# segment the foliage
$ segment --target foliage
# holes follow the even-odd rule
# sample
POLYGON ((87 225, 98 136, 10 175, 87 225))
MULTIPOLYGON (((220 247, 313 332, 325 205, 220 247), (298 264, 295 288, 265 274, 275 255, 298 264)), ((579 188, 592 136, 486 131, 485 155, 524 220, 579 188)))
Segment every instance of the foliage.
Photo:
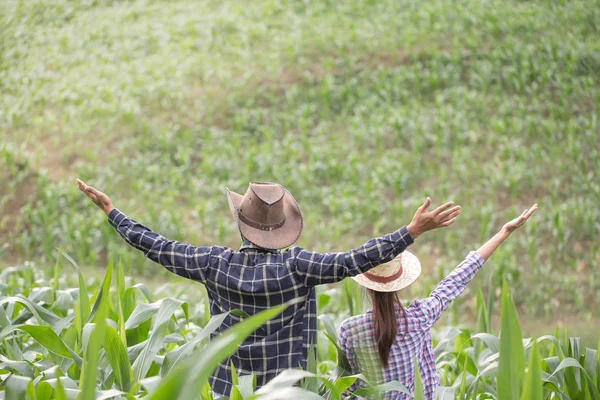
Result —
POLYGON ((4 0, 0 9, 0 166, 0 228, 0 242, 9 242, 15 260, 52 260, 56 244, 87 265, 101 265, 122 255, 125 266, 145 272, 147 265, 140 255, 127 251, 100 214, 76 191, 75 176, 108 192, 120 209, 167 237, 199 244, 238 245, 235 225, 230 219, 223 187, 243 191, 250 180, 274 180, 286 185, 303 208, 305 232, 299 244, 318 250, 345 250, 406 223, 427 194, 438 203, 449 198, 463 205, 463 214, 450 233, 438 233, 434 243, 423 239, 420 254, 430 256, 435 271, 430 276, 440 276, 473 245, 498 228, 498 219, 537 200, 543 210, 528 226, 522 240, 506 243, 494 274, 497 286, 505 275, 527 314, 553 314, 557 309, 591 318, 591 310, 599 307, 600 280, 593 267, 600 261, 600 248, 594 245, 599 229, 599 125, 600 9, 598 0, 481 2, 476 0, 380 1, 215 1, 4 0))
MULTIPOLYGON (((266 320, 280 313, 283 306, 249 317, 208 343, 209 336, 224 318, 225 314, 208 317, 203 304, 192 304, 170 297, 154 300, 143 285, 128 286, 120 265, 115 274, 111 263, 102 282, 91 281, 89 287, 83 277, 73 288, 57 264, 49 279, 29 264, 4 269, 0 277, 0 398, 33 400, 58 399, 163 399, 213 399, 207 380, 218 363, 226 359, 249 334, 266 320)), ((442 380, 441 399, 600 399, 600 357, 597 350, 583 347, 579 338, 556 334, 521 340, 517 315, 508 287, 504 285, 502 296, 502 320, 500 337, 488 332, 473 333, 450 327, 437 335, 434 352, 442 380), (515 389, 502 395, 506 385, 515 389), (525 363, 523 356, 527 352, 529 361, 525 363)), ((347 285, 338 285, 319 293, 321 327, 314 371, 287 370, 258 391, 253 376, 234 376, 232 399, 283 399, 287 398, 336 399, 358 379, 363 382, 355 394, 374 396, 388 390, 408 390, 398 383, 369 382, 361 375, 350 375, 345 358, 335 344, 336 328, 347 313, 343 304, 330 300, 335 296, 354 298, 347 285), (315 378, 315 384, 293 385, 315 378)), ((423 395, 417 383, 415 398, 423 395)), ((355 303, 358 312, 364 305, 355 303)))

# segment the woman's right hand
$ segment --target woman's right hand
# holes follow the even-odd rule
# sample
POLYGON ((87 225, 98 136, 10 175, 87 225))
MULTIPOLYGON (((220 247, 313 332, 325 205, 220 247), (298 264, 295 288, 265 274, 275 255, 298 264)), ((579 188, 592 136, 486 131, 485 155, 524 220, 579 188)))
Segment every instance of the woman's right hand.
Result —
POLYGON ((415 239, 423 233, 435 229, 448 226, 455 222, 461 210, 461 206, 453 206, 454 202, 450 201, 437 208, 432 211, 427 211, 431 203, 431 199, 428 196, 423 205, 418 208, 411 222, 407 227, 407 229, 412 238, 415 239))

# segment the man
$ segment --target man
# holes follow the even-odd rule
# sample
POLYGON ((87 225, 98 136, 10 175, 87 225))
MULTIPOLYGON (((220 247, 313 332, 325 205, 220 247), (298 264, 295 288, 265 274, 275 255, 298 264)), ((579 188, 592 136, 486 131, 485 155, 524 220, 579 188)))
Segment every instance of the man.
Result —
MULTIPOLYGON (((410 224, 382 237, 370 240, 362 246, 345 253, 315 253, 298 247, 282 250, 297 242, 303 227, 302 213, 292 195, 279 184, 252 182, 244 196, 227 190, 229 205, 244 241, 239 251, 219 246, 193 246, 166 239, 131 219, 115 208, 107 195, 77 179, 80 189, 99 207, 106 213, 110 222, 128 244, 144 252, 145 256, 176 274, 205 284, 212 315, 224 313, 234 309, 241 309, 251 315, 274 306, 295 300, 285 311, 250 335, 232 356, 220 365, 211 377, 211 388, 219 395, 230 396, 231 387, 231 362, 239 375, 256 374, 258 387, 264 385, 282 371, 289 368, 305 368, 309 347, 316 344, 316 304, 314 286, 337 282, 347 277, 358 275, 393 259, 407 248, 422 233, 452 224, 460 212, 460 207, 449 202, 430 212, 428 208, 432 200, 428 198, 416 212, 410 224)), ((239 317, 229 314, 215 334, 220 333, 239 321, 239 317)))

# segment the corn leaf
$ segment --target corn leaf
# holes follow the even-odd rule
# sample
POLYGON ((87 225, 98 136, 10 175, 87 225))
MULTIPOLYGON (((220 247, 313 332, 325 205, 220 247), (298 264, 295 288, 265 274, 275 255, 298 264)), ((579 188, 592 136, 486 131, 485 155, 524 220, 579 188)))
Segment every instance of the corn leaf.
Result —
POLYGON ((508 288, 508 283, 504 279, 503 284, 501 304, 501 323, 500 346, 498 375, 497 373, 498 396, 500 399, 511 400, 516 400, 520 398, 521 389, 522 385, 525 365, 521 331, 516 310, 508 288))
POLYGON ((528 364, 528 370, 526 374, 521 400, 544 400, 543 383, 541 376, 541 363, 537 341, 535 341, 530 351, 530 356, 528 364))

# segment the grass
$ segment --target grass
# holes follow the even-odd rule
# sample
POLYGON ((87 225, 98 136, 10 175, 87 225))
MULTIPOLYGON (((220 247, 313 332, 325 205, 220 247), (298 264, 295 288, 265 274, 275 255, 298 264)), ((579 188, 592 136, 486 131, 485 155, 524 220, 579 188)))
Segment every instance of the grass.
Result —
POLYGON ((508 279, 519 307, 526 315, 544 318, 574 314, 590 320, 600 298, 598 234, 600 227, 598 170, 600 153, 598 120, 600 53, 598 1, 442 1, 316 2, 254 1, 24 1, 9 0, 0 4, 0 156, 0 192, 0 241, 11 244, 10 261, 52 261, 58 245, 87 265, 105 265, 109 258, 122 260, 139 275, 156 269, 124 246, 100 214, 78 193, 73 180, 78 176, 108 193, 120 209, 167 237, 192 243, 240 245, 225 201, 224 186, 243 192, 250 180, 280 182, 293 192, 303 211, 306 226, 299 245, 323 251, 346 250, 407 223, 418 204, 429 194, 437 204, 449 198, 464 206, 461 218, 451 229, 419 240, 413 249, 426 267, 425 290, 500 226, 502 221, 537 200, 541 210, 525 231, 504 246, 482 276, 482 281, 508 279))

